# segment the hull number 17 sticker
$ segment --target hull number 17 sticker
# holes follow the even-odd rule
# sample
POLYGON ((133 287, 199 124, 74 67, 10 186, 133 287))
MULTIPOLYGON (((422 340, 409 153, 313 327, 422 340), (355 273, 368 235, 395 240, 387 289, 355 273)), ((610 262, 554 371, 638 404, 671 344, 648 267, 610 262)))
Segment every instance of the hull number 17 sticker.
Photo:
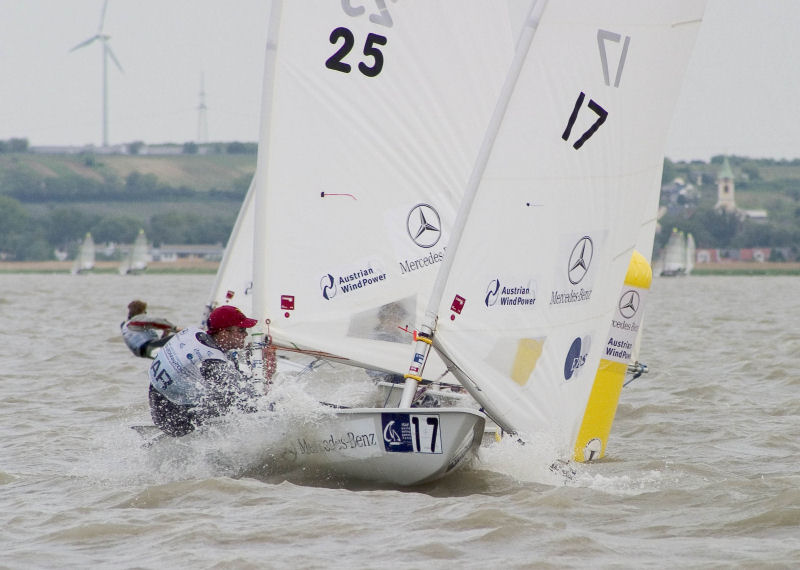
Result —
POLYGON ((442 454, 442 448, 440 426, 440 420, 439 415, 423 414, 382 413, 382 420, 383 435, 385 451, 390 452, 422 453, 437 454, 442 454))

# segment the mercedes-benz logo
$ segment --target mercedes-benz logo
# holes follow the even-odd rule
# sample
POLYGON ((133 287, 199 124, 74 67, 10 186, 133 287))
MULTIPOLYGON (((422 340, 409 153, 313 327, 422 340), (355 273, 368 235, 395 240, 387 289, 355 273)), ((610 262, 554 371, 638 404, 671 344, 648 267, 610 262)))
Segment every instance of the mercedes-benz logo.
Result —
POLYGON ((582 281, 589 269, 593 255, 593 242, 589 236, 583 236, 576 244, 573 249, 569 259, 568 272, 569 281, 574 285, 578 284, 582 281))
POLYGON ((622 294, 620 298, 618 307, 621 315, 625 318, 628 319, 632 318, 638 310, 640 302, 640 297, 638 292, 634 290, 629 290, 622 294))
POLYGON ((441 224, 439 214, 430 204, 420 203, 413 207, 409 213, 407 219, 407 230, 410 237, 415 244, 423 248, 429 248, 434 246, 439 240, 441 236, 441 224))
POLYGON ((320 285, 323 297, 328 300, 332 299, 336 295, 337 291, 334 278, 331 274, 327 274, 322 277, 320 281, 320 285))

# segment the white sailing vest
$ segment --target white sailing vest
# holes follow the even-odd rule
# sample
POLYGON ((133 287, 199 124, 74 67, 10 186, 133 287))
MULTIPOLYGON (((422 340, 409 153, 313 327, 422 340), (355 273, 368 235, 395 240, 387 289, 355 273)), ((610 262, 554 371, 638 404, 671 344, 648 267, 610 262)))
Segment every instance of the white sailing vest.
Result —
POLYGON ((130 324, 136 317, 121 324, 121 334, 126 344, 131 351, 138 356, 142 347, 149 341, 160 339, 160 332, 154 328, 147 328, 130 324))
MULTIPOLYGON (((173 403, 180 405, 195 405, 199 403, 206 392, 206 382, 202 374, 202 366, 205 361, 216 360, 229 363, 228 358, 205 331, 195 328, 187 328, 177 333, 159 352, 149 369, 150 383, 156 390, 173 403)), ((228 364, 233 368, 233 364, 228 364)))

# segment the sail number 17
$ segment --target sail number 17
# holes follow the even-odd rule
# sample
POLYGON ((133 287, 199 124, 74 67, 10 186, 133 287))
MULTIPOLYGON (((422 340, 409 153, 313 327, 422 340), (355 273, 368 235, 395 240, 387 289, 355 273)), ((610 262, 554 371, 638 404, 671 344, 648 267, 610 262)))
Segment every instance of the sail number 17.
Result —
MULTIPOLYGON (((581 135, 573 145, 573 148, 577 150, 581 148, 586 141, 593 135, 606 120, 609 113, 593 100, 589 99, 588 108, 595 113, 597 117, 593 124, 581 135)), ((582 91, 576 100, 574 107, 562 136, 563 140, 568 141, 571 135, 573 127, 585 100, 585 95, 582 91)))

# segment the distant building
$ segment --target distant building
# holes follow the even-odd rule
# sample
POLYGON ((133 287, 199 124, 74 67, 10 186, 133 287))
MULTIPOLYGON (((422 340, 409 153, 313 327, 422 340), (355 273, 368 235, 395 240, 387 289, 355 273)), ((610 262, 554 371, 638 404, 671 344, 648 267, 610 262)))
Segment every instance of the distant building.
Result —
POLYGON ((699 201, 700 197, 700 192, 695 186, 690 183, 686 183, 683 178, 676 178, 672 182, 662 185, 661 190, 662 201, 667 206, 663 212, 659 212, 659 218, 663 215, 667 213, 671 215, 678 215, 684 210, 689 207, 695 206, 699 201))
POLYGON ((744 210, 737 208, 735 201, 735 187, 734 174, 727 157, 724 157, 722 166, 718 174, 717 179, 718 198, 715 209, 736 213, 740 219, 750 219, 756 221, 764 221, 768 218, 768 214, 766 210, 744 210))
POLYGON ((741 262, 793 261, 795 257, 790 247, 783 248, 755 247, 757 248, 727 249, 709 248, 697 249, 695 256, 697 264, 712 263, 741 262))
POLYGON ((220 261, 224 252, 224 247, 220 244, 205 244, 203 245, 163 245, 151 249, 151 254, 154 261, 171 262, 180 259, 201 259, 211 261, 220 261))
POLYGON ((724 157, 722 168, 719 172, 717 178, 718 199, 714 209, 722 209, 731 212, 737 212, 735 201, 735 185, 733 172, 727 157, 724 157))

